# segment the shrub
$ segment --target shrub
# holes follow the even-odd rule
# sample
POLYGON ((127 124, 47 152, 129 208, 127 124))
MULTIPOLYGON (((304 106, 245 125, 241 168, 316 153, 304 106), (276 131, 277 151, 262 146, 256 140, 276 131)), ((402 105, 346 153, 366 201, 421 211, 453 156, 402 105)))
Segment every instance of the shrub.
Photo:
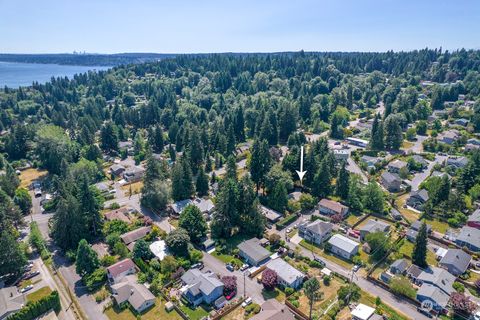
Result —
POLYGON ((115 263, 116 260, 114 256, 109 255, 105 255, 105 256, 101 258, 101 262, 102 266, 107 267, 115 263))
POLYGON ((454 282, 452 286, 457 292, 464 293, 465 291, 465 286, 462 284, 458 282, 454 282))
POLYGON ((331 282, 331 277, 329 276, 325 276, 323 279, 323 281, 324 285, 329 286, 331 282))
POLYGON ((294 293, 294 289, 290 287, 287 287, 285 290, 285 294, 287 297, 293 294, 294 293))
POLYGON ((37 301, 29 303, 23 307, 20 311, 8 317, 9 320, 31 320, 36 318, 48 311, 52 309, 57 313, 61 310, 61 306, 59 296, 57 291, 52 291, 49 295, 44 297, 37 301))
POLYGON ((106 276, 107 274, 105 269, 103 268, 97 268, 92 274, 88 275, 83 278, 83 281, 89 291, 92 292, 100 288, 105 283, 107 278, 106 276))
POLYGON ((288 225, 295 221, 298 217, 296 214, 292 214, 288 216, 280 221, 276 223, 277 230, 280 230, 284 228, 288 225))

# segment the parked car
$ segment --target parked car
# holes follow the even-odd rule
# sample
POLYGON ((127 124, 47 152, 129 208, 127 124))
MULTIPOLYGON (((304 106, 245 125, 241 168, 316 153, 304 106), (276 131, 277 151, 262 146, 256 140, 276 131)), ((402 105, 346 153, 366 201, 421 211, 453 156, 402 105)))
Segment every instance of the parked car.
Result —
POLYGON ((29 285, 25 287, 20 290, 20 293, 24 293, 32 289, 33 289, 33 285, 29 285))
POLYGON ((288 233, 292 232, 292 229, 291 228, 287 228, 286 231, 286 233, 288 233))
POLYGON ((357 272, 360 268, 361 266, 357 264, 353 266, 352 270, 353 272, 357 272))
POLYGON ((193 269, 198 269, 202 270, 204 268, 204 264, 201 262, 194 264, 190 267, 193 269))
POLYGON ((249 267, 249 265, 247 264, 243 264, 241 268, 240 267, 240 271, 242 271, 242 272, 248 269, 249 267))
POLYGON ((35 277, 35 276, 40 274, 40 272, 38 271, 32 271, 34 272, 30 272, 24 275, 23 278, 25 280, 31 279, 31 278, 35 277))
POLYGON ((226 269, 232 272, 235 270, 234 266, 232 264, 228 263, 226 265, 226 269))
POLYGON ((253 301, 251 297, 247 297, 241 305, 244 308, 252 303, 253 301))
POLYGON ((236 291, 235 290, 231 292, 224 297, 228 300, 228 301, 232 299, 236 294, 236 291))
POLYGON ((323 268, 326 264, 324 261, 317 256, 315 256, 314 259, 317 263, 320 263, 323 268))

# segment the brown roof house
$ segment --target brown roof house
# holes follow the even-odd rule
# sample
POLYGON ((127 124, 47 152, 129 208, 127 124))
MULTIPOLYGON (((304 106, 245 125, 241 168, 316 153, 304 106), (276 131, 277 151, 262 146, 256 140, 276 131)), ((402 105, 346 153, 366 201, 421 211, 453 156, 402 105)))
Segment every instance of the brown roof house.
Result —
POLYGON ((116 209, 105 213, 104 216, 107 221, 118 220, 120 220, 130 224, 131 221, 128 215, 135 210, 131 209, 133 208, 125 207, 121 207, 123 208, 116 209))
POLYGON ((124 243, 129 249, 131 252, 133 249, 133 247, 136 241, 143 238, 151 232, 151 227, 149 226, 144 226, 146 227, 141 227, 132 231, 126 233, 121 235, 120 237, 124 243))
POLYGON ((261 311, 250 319, 253 320, 294 320, 295 318, 294 314, 290 310, 287 306, 281 303, 275 299, 270 299, 266 301, 261 305, 261 311))
POLYGON ((109 279, 110 283, 117 283, 121 281, 124 277, 128 275, 135 274, 136 270, 135 265, 131 259, 127 258, 125 259, 120 261, 108 267, 107 268, 107 278, 109 279))
POLYGON ((318 204, 319 212, 322 214, 327 215, 331 215, 340 214, 345 217, 348 212, 349 208, 346 206, 338 202, 332 200, 326 199, 322 199, 318 204))

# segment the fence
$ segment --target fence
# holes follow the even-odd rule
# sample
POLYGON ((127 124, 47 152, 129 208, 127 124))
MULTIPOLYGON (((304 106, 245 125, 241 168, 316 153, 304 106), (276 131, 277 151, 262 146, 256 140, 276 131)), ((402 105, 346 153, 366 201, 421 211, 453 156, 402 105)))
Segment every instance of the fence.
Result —
POLYGON ((297 317, 304 320, 309 320, 309 316, 307 315, 297 308, 287 300, 286 299, 285 304, 296 316, 297 317))
POLYGON ((227 315, 239 306, 245 299, 246 298, 242 297, 235 302, 235 303, 228 305, 220 310, 215 315, 211 317, 211 320, 218 320, 227 315))
POLYGON ((252 279, 262 272, 266 269, 266 266, 264 265, 260 267, 256 270, 248 275, 250 279, 251 278, 252 279))

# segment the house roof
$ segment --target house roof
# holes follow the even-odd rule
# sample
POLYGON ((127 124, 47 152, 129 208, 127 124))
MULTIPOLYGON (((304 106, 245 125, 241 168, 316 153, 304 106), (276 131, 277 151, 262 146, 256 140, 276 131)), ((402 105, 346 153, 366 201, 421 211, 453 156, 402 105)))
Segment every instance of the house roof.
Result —
POLYGON ((316 234, 320 234, 321 235, 330 232, 333 228, 333 224, 320 220, 316 220, 307 224, 305 228, 312 232, 316 234))
POLYGON ((188 199, 183 200, 179 201, 178 201, 170 205, 170 207, 175 213, 179 214, 189 205, 193 203, 192 200, 188 199))
POLYGON ((328 209, 329 209, 338 213, 342 213, 343 210, 348 209, 348 207, 338 202, 324 198, 325 199, 320 200, 319 205, 328 209))
MULTIPOLYGON (((411 224, 411 229, 418 231, 419 231, 422 224, 423 223, 419 220, 417 220, 411 224)), ((426 227, 427 228, 427 232, 430 232, 431 230, 431 225, 429 224, 427 224, 426 227)))
POLYGON ((467 253, 460 249, 449 249, 440 261, 441 266, 442 265, 452 265, 463 272, 466 271, 471 261, 472 257, 467 253))
POLYGON ((382 181, 383 179, 386 183, 390 183, 397 182, 395 181, 401 182, 401 181, 400 177, 396 174, 386 171, 381 175, 382 181))
POLYGON ((397 209, 393 208, 392 209, 390 213, 391 213, 391 214, 394 218, 399 217, 403 217, 403 216, 397 209))
POLYGON ((468 221, 471 222, 476 222, 480 221, 480 208, 478 209, 477 209, 468 217, 468 221))
POLYGON ((467 226, 464 226, 460 231, 459 235, 457 237, 457 241, 468 243, 478 248, 480 248, 480 230, 478 229, 467 226))
POLYGON ((419 278, 417 277, 424 271, 421 268, 414 264, 413 264, 408 268, 407 273, 408 274, 409 274, 415 278, 419 278))
POLYGON ((359 243, 339 234, 335 234, 335 235, 331 237, 328 241, 331 245, 339 248, 347 252, 352 253, 359 245, 359 243))
POLYGON ((125 207, 107 212, 104 215, 105 219, 110 221, 113 220, 119 220, 129 223, 131 222, 128 216, 127 215, 129 211, 129 208, 125 207))
POLYGON ((450 296, 435 286, 427 283, 424 283, 417 292, 417 296, 421 295, 426 297, 433 301, 437 304, 444 308, 447 306, 450 296))
POLYGON ((126 233, 120 236, 123 242, 127 245, 144 237, 151 232, 151 227, 149 226, 145 226, 126 233))
POLYGON ((135 267, 135 265, 131 259, 127 258, 125 259, 120 261, 108 267, 107 268, 107 272, 114 278, 115 278, 122 273, 130 269, 135 267))
POLYGON ((266 249, 260 245, 260 240, 257 238, 251 238, 251 239, 244 241, 238 245, 238 249, 248 255, 248 256, 256 261, 260 261, 264 260, 270 256, 270 252, 266 249))
POLYGON ((361 320, 368 320, 374 314, 375 310, 375 309, 371 307, 360 303, 361 304, 358 304, 356 308, 353 310, 351 312, 352 317, 354 317, 361 320))
POLYGON ((25 302, 25 297, 23 294, 19 293, 17 288, 13 286, 14 287, 7 287, 0 289, 0 318, 9 313, 14 312, 20 310, 24 306, 25 302))
POLYGON ((420 163, 424 165, 427 165, 427 162, 422 156, 418 155, 413 155, 412 157, 415 162, 420 163))
POLYGON ((125 170, 125 167, 119 164, 115 164, 110 167, 110 168, 112 172, 122 171, 125 170))
POLYGON ((389 224, 382 221, 377 220, 369 219, 366 224, 361 227, 360 230, 366 232, 371 233, 380 231, 385 232, 390 228, 390 225, 389 224))
POLYGON ((301 272, 289 264, 284 260, 282 258, 279 258, 272 260, 266 265, 269 269, 273 270, 277 273, 278 277, 282 279, 286 282, 290 284, 291 284, 300 278, 304 278, 305 275, 301 272))
POLYGON ((155 299, 155 297, 144 285, 137 282, 137 277, 134 275, 130 275, 125 277, 123 281, 117 284, 112 285, 112 289, 117 293, 113 295, 118 304, 123 302, 128 301, 135 310, 139 310, 140 308, 146 301, 155 299))
POLYGON ((417 279, 425 283, 429 283, 435 285, 449 295, 454 291, 452 286, 455 281, 456 277, 447 271, 441 268, 435 267, 430 267, 422 272, 417 279))
POLYGON ((151 243, 149 246, 150 251, 161 261, 168 255, 168 252, 165 241, 164 240, 161 240, 151 243))
POLYGON ((261 305, 261 311, 250 319, 253 320, 294 320, 295 318, 294 314, 290 310, 287 306, 281 303, 275 299, 270 299, 266 301, 261 305))
POLYGON ((390 267, 393 268, 397 269, 399 272, 403 272, 406 271, 409 266, 409 264, 407 260, 405 259, 398 259, 392 263, 390 267))
POLYGON ((459 166, 460 167, 466 166, 468 163, 468 158, 462 156, 460 157, 448 157, 447 161, 447 165, 459 166))
POLYGON ((182 282, 189 287, 187 288, 194 297, 200 293, 208 296, 216 289, 219 287, 223 287, 223 284, 214 273, 203 273, 198 269, 189 269, 181 278, 182 282))
POLYGON ((429 198, 428 191, 424 189, 419 189, 421 190, 413 191, 410 193, 410 197, 418 198, 419 199, 424 202, 428 201, 429 198))
POLYGON ((399 169, 403 168, 407 166, 407 163, 401 160, 396 159, 388 164, 388 167, 392 167, 393 168, 399 169))
POLYGON ((274 210, 269 208, 262 205, 260 208, 264 216, 270 221, 274 221, 278 220, 281 216, 281 214, 274 210))
POLYGON ((203 213, 208 212, 215 208, 215 206, 211 199, 207 199, 207 200, 200 198, 196 198, 195 200, 194 198, 193 204, 203 213))

